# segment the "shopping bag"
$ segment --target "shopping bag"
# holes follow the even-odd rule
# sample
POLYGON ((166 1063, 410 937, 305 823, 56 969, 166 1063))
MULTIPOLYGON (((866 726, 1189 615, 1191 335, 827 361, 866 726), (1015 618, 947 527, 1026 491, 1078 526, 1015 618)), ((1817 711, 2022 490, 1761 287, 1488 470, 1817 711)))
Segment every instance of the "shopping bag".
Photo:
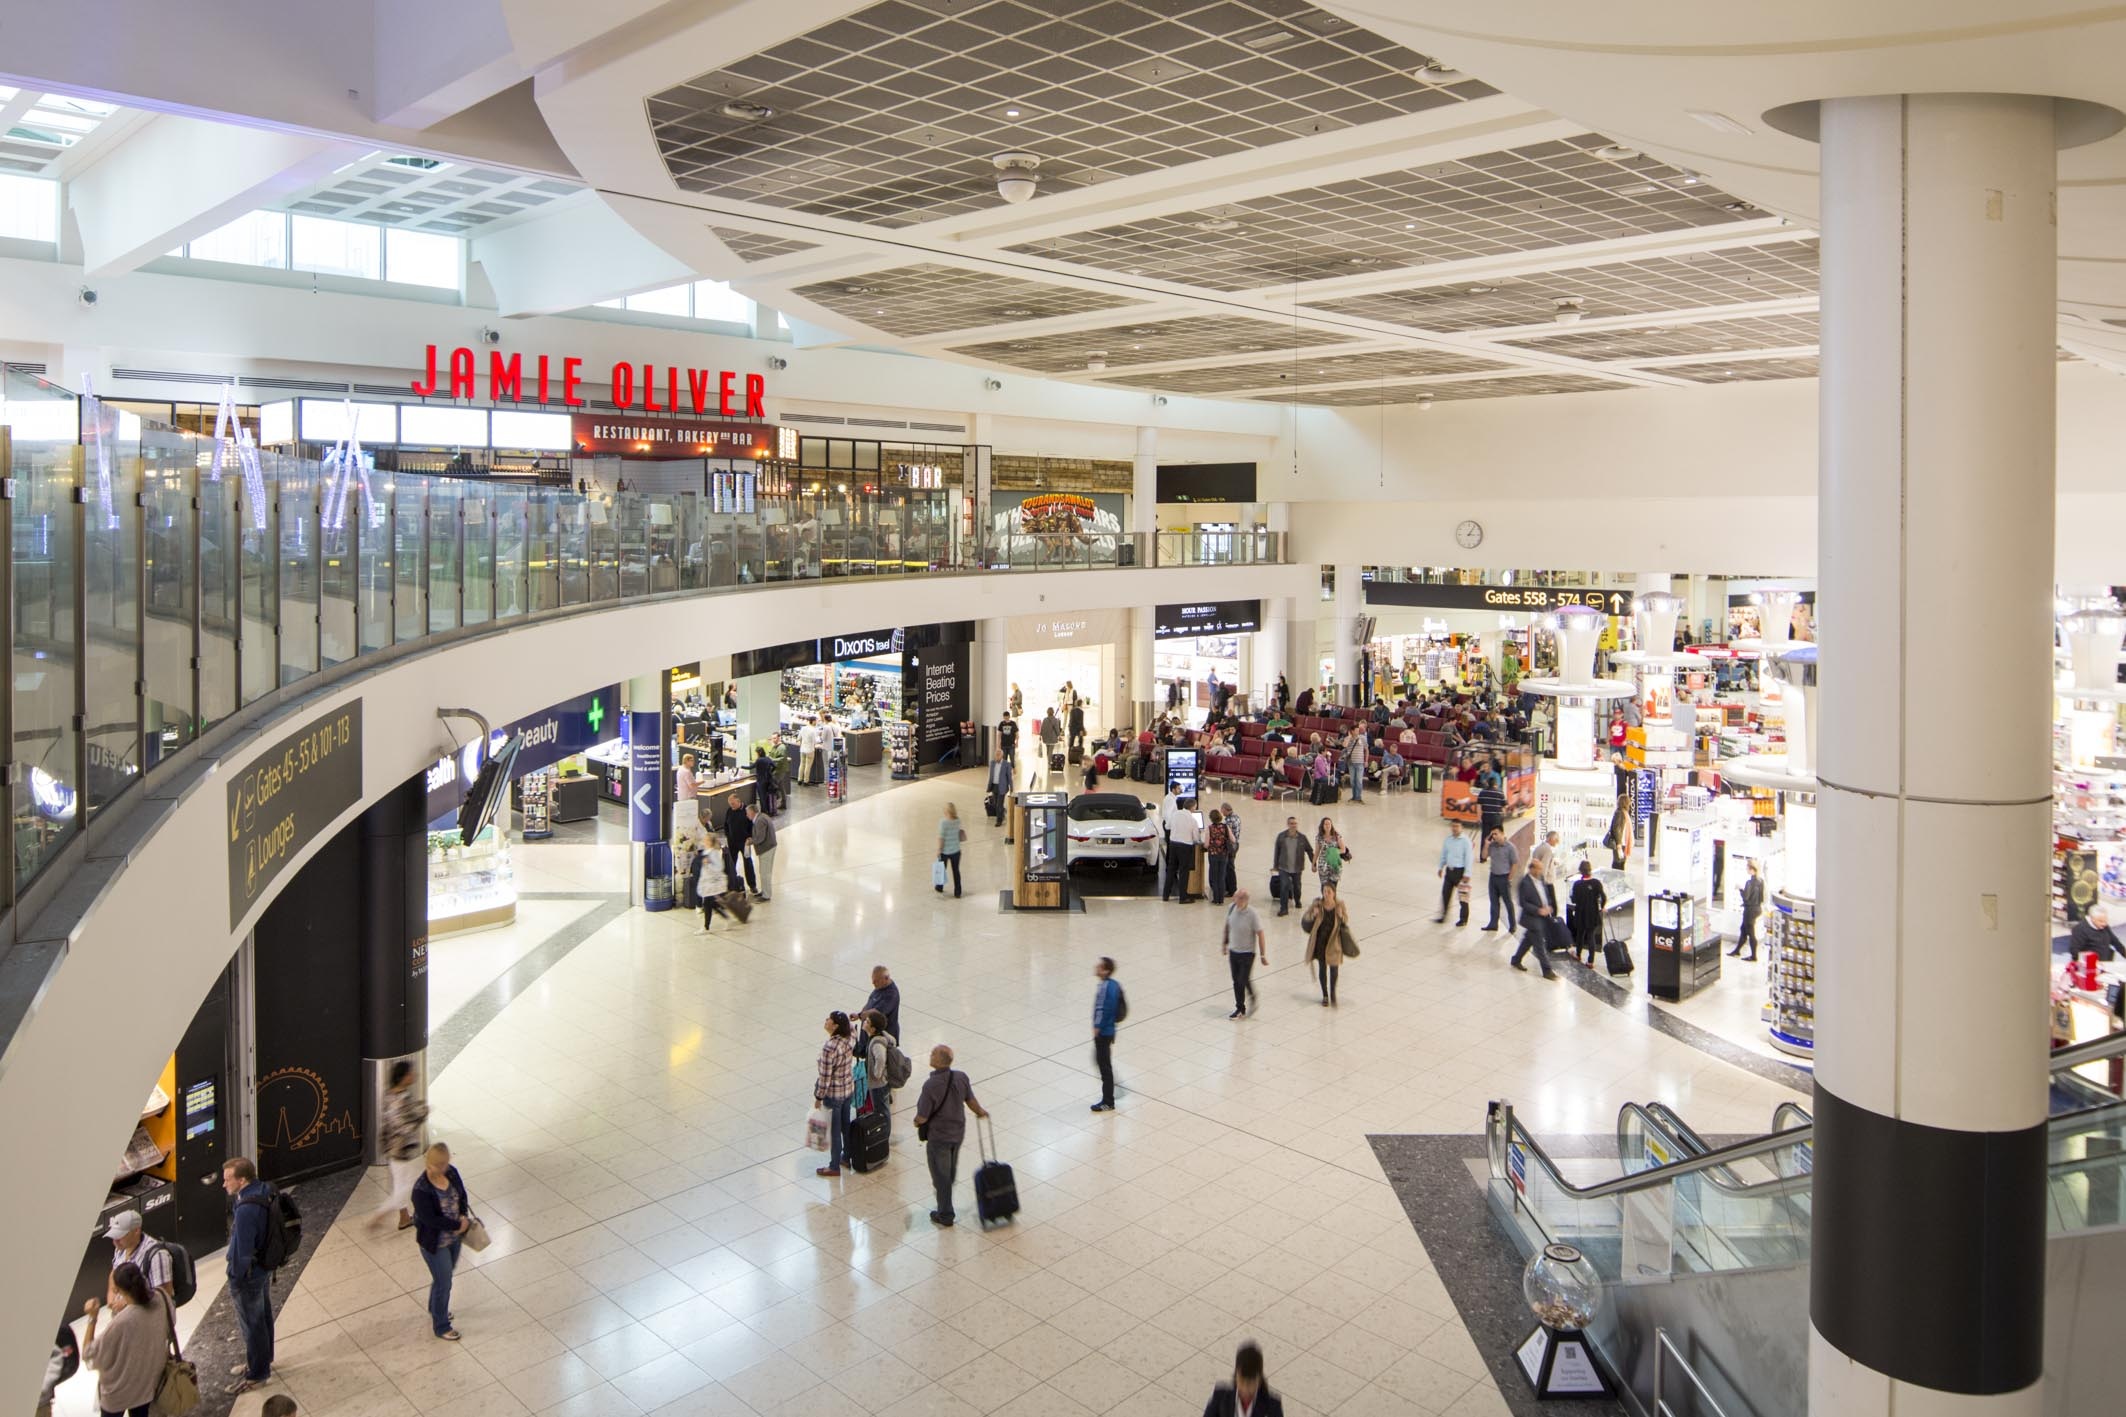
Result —
POLYGON ((806 1144, 809 1149, 823 1152, 829 1149, 830 1141, 831 1119, 829 1111, 823 1104, 812 1109, 808 1119, 806 1134, 806 1144))
POLYGON ((945 861, 941 857, 933 863, 932 880, 934 888, 941 888, 945 885, 947 877, 947 870, 945 861))

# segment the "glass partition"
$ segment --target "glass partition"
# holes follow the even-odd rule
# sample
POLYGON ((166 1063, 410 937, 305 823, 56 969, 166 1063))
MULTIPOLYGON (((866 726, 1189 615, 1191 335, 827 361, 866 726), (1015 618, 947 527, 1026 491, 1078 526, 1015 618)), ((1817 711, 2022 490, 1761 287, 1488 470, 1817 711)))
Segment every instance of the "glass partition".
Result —
POLYGON ((117 412, 90 400, 84 407, 85 478, 82 515, 83 725, 84 821, 121 793, 142 771, 140 748, 141 705, 139 540, 141 509, 138 494, 141 462, 138 440, 120 443, 117 412))
POLYGON ((274 457, 277 496, 280 575, 278 591, 282 613, 280 640, 280 683, 291 684, 319 670, 323 609, 320 573, 319 497, 320 483, 317 464, 298 459, 274 457))
POLYGON ((490 544, 493 566, 493 617, 499 619, 512 618, 526 613, 529 608, 529 589, 527 579, 527 520, 528 490, 518 486, 503 485, 495 487, 489 500, 490 544))
POLYGON ((461 483, 459 503, 461 528, 460 622, 464 625, 484 624, 495 617, 495 527, 493 517, 494 489, 475 482, 461 483))
POLYGON ((80 479, 79 415, 73 396, 30 376, 7 370, 1 416, 11 431, 11 474, 17 481, 11 512, 12 595, 10 621, 14 683, 13 758, 19 773, 11 794, 14 878, 27 881, 55 854, 79 824, 80 778, 74 722, 77 662, 75 651, 76 553, 72 497, 80 479))
POLYGON ((193 439, 167 426, 143 426, 138 446, 144 532, 142 670, 144 683, 144 765, 149 770, 190 741, 196 732, 195 619, 195 573, 197 566, 197 514, 192 503, 197 471, 193 439))
POLYGON ((372 472, 360 486, 368 490, 343 489, 334 499, 337 515, 352 529, 358 557, 357 578, 357 609, 361 652, 371 652, 392 645, 394 637, 394 589, 396 582, 396 548, 393 529, 391 476, 372 472))
POLYGON ((427 578, 429 612, 426 628, 431 634, 457 628, 460 622, 461 556, 461 509, 465 484, 450 478, 426 478, 427 578))
POLYGON ((257 488, 246 487, 243 476, 229 478, 237 490, 242 615, 240 669, 242 703, 248 704, 271 692, 280 682, 276 632, 280 622, 278 591, 279 579, 279 548, 275 528, 274 465, 278 459, 262 456, 262 480, 257 488))
POLYGON ((202 731, 230 715, 238 705, 238 667, 241 596, 241 549, 237 503, 241 480, 225 473, 218 479, 203 472, 197 485, 200 580, 199 635, 199 717, 202 731))
POLYGON ((425 573, 425 553, 427 545, 427 496, 429 479, 410 474, 394 474, 390 480, 392 515, 394 642, 412 642, 428 631, 428 584, 425 573))

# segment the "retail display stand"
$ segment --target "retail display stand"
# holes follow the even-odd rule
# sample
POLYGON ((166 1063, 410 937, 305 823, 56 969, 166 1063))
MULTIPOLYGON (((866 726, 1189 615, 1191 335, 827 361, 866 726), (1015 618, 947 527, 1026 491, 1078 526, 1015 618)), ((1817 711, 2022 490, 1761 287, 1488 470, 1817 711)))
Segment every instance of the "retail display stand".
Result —
POLYGON ((1070 889, 1067 847, 1068 792, 1021 792, 1012 797, 1011 810, 1014 824, 1011 887, 1001 893, 1000 908, 1007 911, 1067 911, 1084 908, 1070 889))
POLYGON ((1770 1038, 1774 1047, 1797 1056, 1812 1056, 1815 1012, 1815 901, 1780 891, 1772 896, 1768 925, 1770 973, 1770 1038))
POLYGON ((1721 766, 1726 780, 1779 793, 1783 825, 1781 849, 1761 855, 1769 898, 1762 922, 1769 948, 1767 998, 1761 1010, 1772 1047, 1796 1057, 1812 1057, 1815 1006, 1816 872, 1816 799, 1819 783, 1813 772, 1813 745, 1816 735, 1818 647, 1802 643, 1763 661, 1765 680, 1781 685, 1784 706, 1786 754, 1758 754, 1729 760, 1721 766))
POLYGON ((521 837, 526 840, 546 840, 553 836, 553 773, 548 769, 525 774, 518 782, 519 809, 521 814, 521 837))
POLYGON ((1702 915, 1697 899, 1687 892, 1657 891, 1648 896, 1648 990, 1655 997, 1678 1003, 1718 980, 1721 970, 1719 936, 1701 932, 1702 915))
POLYGON ((429 833, 429 934, 432 939, 514 923, 516 918, 517 894, 509 852, 509 839, 490 825, 469 845, 459 845, 456 832, 429 833))
POLYGON ((908 779, 917 776, 917 769, 913 725, 905 720, 895 719, 885 725, 890 775, 895 779, 908 779))

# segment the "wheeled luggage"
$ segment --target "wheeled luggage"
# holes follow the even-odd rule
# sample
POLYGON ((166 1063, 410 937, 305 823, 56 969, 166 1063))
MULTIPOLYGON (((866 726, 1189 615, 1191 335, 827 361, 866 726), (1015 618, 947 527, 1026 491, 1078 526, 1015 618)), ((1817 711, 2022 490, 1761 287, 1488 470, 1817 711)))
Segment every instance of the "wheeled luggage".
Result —
POLYGON ((1628 975, 1634 973, 1634 963, 1628 941, 1612 939, 1604 942, 1604 957, 1607 971, 1611 976, 1628 975))
POLYGON ((1082 744, 1074 744, 1069 748, 1067 758, 1068 763, 1073 766, 1079 765, 1083 760, 1083 749, 1082 744))
POLYGON ((980 1117, 977 1121, 978 1142, 983 1160, 972 1177, 979 1221, 985 1226, 1010 1220, 1018 1212, 1019 1204, 1013 1168, 993 1157, 993 1128, 988 1128, 988 1119, 980 1117))
POLYGON ((855 1117, 848 1125, 847 1141, 850 1163, 855 1171, 862 1174, 877 1170, 885 1166, 889 1153, 889 1117, 884 1111, 874 1108, 855 1117))
POLYGON ((1119 759, 1111 759, 1108 767, 1107 776, 1111 779, 1122 779, 1125 775, 1125 766, 1119 759))
POLYGON ((1066 765, 1065 755, 1061 753, 1050 753, 1049 765, 1051 772, 1060 772, 1064 770, 1066 765))

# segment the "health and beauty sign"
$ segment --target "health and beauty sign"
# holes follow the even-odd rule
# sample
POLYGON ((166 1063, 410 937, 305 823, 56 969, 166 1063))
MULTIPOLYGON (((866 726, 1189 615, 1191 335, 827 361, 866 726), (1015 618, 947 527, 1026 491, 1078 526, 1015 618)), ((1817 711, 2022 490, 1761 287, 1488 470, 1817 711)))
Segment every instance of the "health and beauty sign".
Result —
POLYGON ((1260 626, 1260 600, 1159 605, 1155 608, 1154 639, 1185 638, 1255 632, 1260 626))
POLYGON ((1366 601, 1370 605, 1544 613, 1568 606, 1585 606, 1612 615, 1629 615, 1634 607, 1632 591, 1606 588, 1567 588, 1442 584, 1373 580, 1365 586, 1366 601))
POLYGON ((230 927, 232 931, 293 857, 343 813, 360 803, 363 785, 362 700, 317 717, 278 742, 230 781, 227 790, 230 927))
POLYGON ((540 712, 498 727, 485 747, 475 737, 455 754, 438 760, 427 773, 427 819, 432 823, 455 812, 487 753, 501 746, 512 732, 522 731, 525 740, 513 770, 518 777, 544 768, 619 736, 619 687, 614 685, 560 702, 540 712))

